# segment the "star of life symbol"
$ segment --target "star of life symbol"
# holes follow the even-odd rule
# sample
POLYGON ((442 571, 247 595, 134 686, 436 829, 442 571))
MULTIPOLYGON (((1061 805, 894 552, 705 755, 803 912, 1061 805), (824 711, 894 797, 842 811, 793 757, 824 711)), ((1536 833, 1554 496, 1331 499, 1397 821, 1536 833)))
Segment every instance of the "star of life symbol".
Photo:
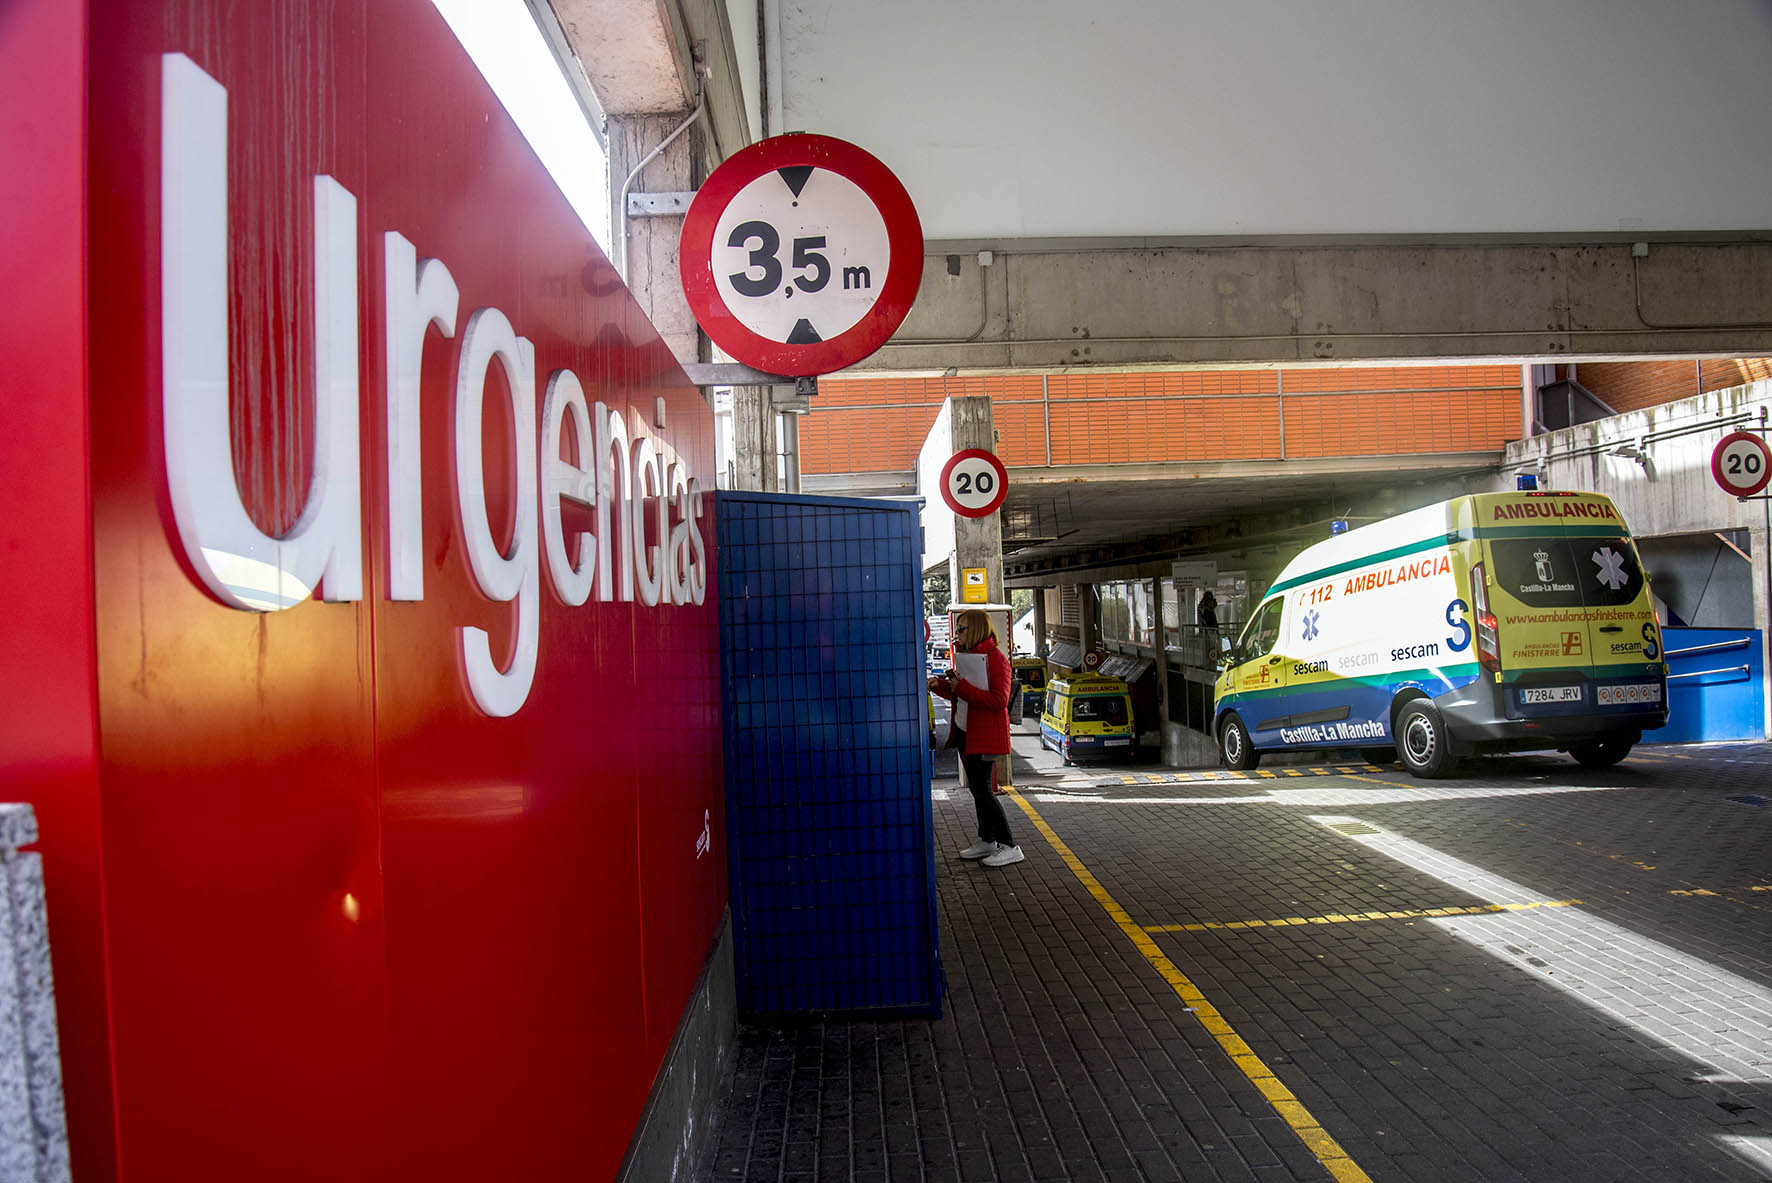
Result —
POLYGON ((1318 626, 1320 615, 1319 611, 1311 611, 1303 617, 1303 640, 1310 641, 1316 639, 1320 630, 1318 626))
POLYGON ((1590 556, 1599 568, 1596 579, 1616 592, 1627 582, 1628 578, 1623 572, 1623 556, 1614 551, 1609 547, 1603 547, 1590 556))
POLYGON ((1541 550, 1534 552, 1533 557, 1535 561, 1537 578, 1541 582, 1551 582, 1554 576, 1550 565, 1548 551, 1541 550))

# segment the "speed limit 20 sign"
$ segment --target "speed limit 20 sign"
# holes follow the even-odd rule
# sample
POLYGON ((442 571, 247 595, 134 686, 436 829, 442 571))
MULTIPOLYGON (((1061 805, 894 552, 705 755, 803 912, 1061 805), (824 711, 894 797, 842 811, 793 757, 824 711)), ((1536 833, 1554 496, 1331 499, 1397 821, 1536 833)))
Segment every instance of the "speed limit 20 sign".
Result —
POLYGON ((760 370, 786 376, 810 376, 837 371, 874 353, 901 324, 916 295, 923 264, 923 239, 915 209, 904 187, 880 161, 855 145, 827 136, 800 133, 773 137, 734 154, 702 184, 686 216, 680 247, 681 278, 690 309, 705 332, 728 355, 760 370))
POLYGON ((1725 492, 1738 497, 1754 496, 1763 490, 1772 478, 1772 452, 1764 440, 1752 432, 1738 431, 1725 436, 1713 450, 1711 466, 1714 480, 1725 492))
POLYGON ((984 449, 972 448, 955 453, 946 463, 939 478, 943 500, 955 514, 974 518, 985 517, 997 510, 1003 502, 1007 492, 1007 472, 1001 461, 992 453, 984 449))

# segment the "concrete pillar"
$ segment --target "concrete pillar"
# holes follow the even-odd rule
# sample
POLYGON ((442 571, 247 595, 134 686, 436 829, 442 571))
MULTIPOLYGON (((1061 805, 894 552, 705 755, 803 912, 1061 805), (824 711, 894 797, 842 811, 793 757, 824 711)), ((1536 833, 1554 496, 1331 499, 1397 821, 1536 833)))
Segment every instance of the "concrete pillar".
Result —
POLYGON ((1151 581, 1151 604, 1154 620, 1154 655, 1157 686, 1158 720, 1156 729, 1161 743, 1166 747, 1170 721, 1169 682, 1163 607, 1164 578, 1154 576, 1151 581))
MULTIPOLYGON (((950 561, 950 584, 953 603, 960 604, 964 570, 982 568, 986 573, 986 600, 993 605, 1007 604, 1007 594, 1003 585, 1000 515, 994 513, 980 519, 953 514, 955 541, 950 561)), ((950 398, 950 421, 953 452, 974 448, 996 451, 990 399, 984 395, 950 398)), ((998 627, 999 641, 1006 654, 1010 647, 1010 613, 1006 610, 991 610, 991 617, 998 627)), ((1011 756, 1005 755, 997 761, 997 784, 1005 786, 1013 785, 1011 756)))
POLYGON ((776 492, 779 488, 776 459, 776 416, 769 387, 763 386, 733 387, 732 396, 732 423, 735 476, 733 488, 746 491, 776 492))
MULTIPOLYGON (((995 605, 1008 602, 1002 579, 1001 515, 993 513, 980 519, 954 514, 955 544, 950 563, 950 575, 954 600, 958 603, 963 582, 960 572, 969 568, 983 568, 986 572, 987 600, 995 605)), ((974 448, 996 451, 990 398, 983 396, 968 396, 949 399, 953 452, 974 448)), ((1003 612, 1000 624, 1005 651, 1009 643, 1007 612, 1003 612)))
POLYGON ((700 180, 695 162, 703 157, 704 128, 699 123, 683 133, 630 180, 633 171, 651 151, 682 126, 690 111, 661 114, 611 115, 607 124, 614 263, 623 271, 628 289, 681 365, 707 359, 698 326, 690 312, 680 283, 679 252, 683 216, 628 217, 621 203, 624 183, 628 193, 686 192, 696 189, 700 180))
POLYGON ((1085 654, 1096 648, 1099 642, 1099 632, 1097 599, 1094 584, 1089 584, 1077 584, 1079 620, 1079 641, 1081 650, 1085 654))
POLYGON ((1034 613, 1035 655, 1043 661, 1047 656, 1049 649, 1046 633, 1046 588, 1034 588, 1034 613))
POLYGON ((782 459, 781 483, 783 492, 797 494, 801 492, 801 482, 799 436, 799 416, 795 414, 782 414, 774 420, 779 428, 782 459))

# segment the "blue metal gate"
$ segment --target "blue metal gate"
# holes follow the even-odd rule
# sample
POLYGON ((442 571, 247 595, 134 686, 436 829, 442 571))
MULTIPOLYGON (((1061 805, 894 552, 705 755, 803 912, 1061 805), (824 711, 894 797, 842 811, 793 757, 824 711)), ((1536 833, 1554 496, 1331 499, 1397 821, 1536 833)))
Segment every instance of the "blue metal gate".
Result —
POLYGON ((915 503, 731 492, 716 496, 727 833, 739 1008, 750 1016, 837 1012, 939 1014, 942 988, 936 920, 918 517, 915 503))
POLYGON ((1644 733, 1644 743, 1668 743, 1763 739, 1765 680, 1761 630, 1670 627, 1663 630, 1663 642, 1668 666, 1669 721, 1663 728, 1644 733))

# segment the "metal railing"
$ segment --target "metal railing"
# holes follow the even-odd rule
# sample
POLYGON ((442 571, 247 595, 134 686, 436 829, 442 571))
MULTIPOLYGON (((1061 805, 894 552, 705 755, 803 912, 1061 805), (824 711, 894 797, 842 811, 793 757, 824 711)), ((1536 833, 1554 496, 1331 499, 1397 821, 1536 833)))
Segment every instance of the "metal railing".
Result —
MULTIPOLYGON (((1745 638, 1677 649, 1667 650, 1664 656, 1669 660, 1678 657, 1748 648, 1749 640, 1745 638)), ((1669 681, 1725 674, 1746 676, 1752 671, 1749 663, 1741 665, 1672 673, 1667 676, 1669 681)))

